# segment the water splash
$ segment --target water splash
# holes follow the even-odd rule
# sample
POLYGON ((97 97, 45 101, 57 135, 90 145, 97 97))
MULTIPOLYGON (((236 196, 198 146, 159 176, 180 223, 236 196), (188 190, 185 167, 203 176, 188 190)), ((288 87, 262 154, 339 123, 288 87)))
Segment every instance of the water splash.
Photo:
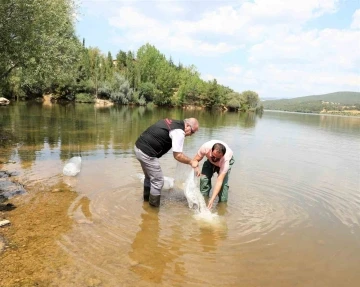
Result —
MULTIPOLYGON (((184 190, 184 194, 187 200, 189 208, 195 211, 194 215, 195 219, 200 220, 205 223, 210 223, 214 224, 215 218, 219 218, 218 213, 213 213, 207 208, 206 203, 203 196, 200 191, 199 187, 198 187, 196 178, 193 170, 191 170, 186 178, 185 183, 183 179, 179 181, 182 182, 182 189, 179 184, 177 187, 174 186, 175 182, 174 178, 164 176, 164 183, 163 190, 169 190, 175 188, 175 189, 179 188, 184 190)), ((142 183, 144 182, 144 175, 139 173, 136 175, 138 179, 139 178, 142 183)))
POLYGON ((199 220, 208 221, 206 222, 211 222, 216 218, 219 216, 215 213, 212 213, 207 207, 203 196, 200 191, 199 187, 197 186, 195 178, 194 171, 190 171, 190 172, 185 182, 184 187, 184 193, 186 198, 188 202, 189 208, 195 210, 195 218, 199 220))

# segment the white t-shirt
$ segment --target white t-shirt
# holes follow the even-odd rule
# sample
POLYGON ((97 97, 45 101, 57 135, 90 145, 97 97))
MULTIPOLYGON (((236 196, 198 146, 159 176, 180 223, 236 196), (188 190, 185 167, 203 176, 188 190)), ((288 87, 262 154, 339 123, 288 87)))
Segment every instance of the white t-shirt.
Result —
POLYGON ((222 141, 218 140, 212 140, 203 144, 198 151, 198 156, 202 159, 205 155, 209 161, 214 165, 220 167, 219 175, 221 173, 225 173, 228 171, 229 167, 229 162, 231 159, 233 155, 233 151, 231 150, 227 144, 222 141), (226 152, 224 156, 218 162, 214 162, 211 160, 212 152, 212 148, 215 143, 220 143, 224 145, 226 149, 226 152))
POLYGON ((174 129, 169 132, 169 135, 172 140, 172 148, 173 152, 183 152, 183 146, 185 137, 185 133, 184 130, 180 129, 174 129))

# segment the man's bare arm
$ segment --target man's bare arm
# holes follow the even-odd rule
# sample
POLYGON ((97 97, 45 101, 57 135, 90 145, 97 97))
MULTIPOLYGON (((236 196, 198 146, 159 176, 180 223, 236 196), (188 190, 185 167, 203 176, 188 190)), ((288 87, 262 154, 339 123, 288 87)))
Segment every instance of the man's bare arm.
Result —
POLYGON ((182 163, 191 165, 194 169, 195 168, 198 166, 198 162, 197 160, 193 160, 191 159, 181 152, 173 152, 173 157, 178 161, 182 163))
POLYGON ((225 177, 226 173, 220 173, 222 174, 218 175, 212 195, 208 203, 208 207, 210 210, 216 197, 220 191, 223 183, 223 181, 225 177))
MULTIPOLYGON (((198 162, 199 163, 202 159, 204 157, 202 157, 197 154, 196 154, 194 158, 193 159, 193 160, 198 162)), ((200 176, 200 170, 198 165, 195 169, 195 172, 196 176, 200 176)))

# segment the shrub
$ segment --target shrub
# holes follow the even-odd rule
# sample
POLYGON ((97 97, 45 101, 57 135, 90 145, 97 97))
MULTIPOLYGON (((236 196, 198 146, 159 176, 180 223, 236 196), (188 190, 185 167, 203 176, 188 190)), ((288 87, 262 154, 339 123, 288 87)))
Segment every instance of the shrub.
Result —
POLYGON ((92 95, 88 93, 79 93, 75 95, 75 102, 91 103, 95 102, 95 97, 92 95))

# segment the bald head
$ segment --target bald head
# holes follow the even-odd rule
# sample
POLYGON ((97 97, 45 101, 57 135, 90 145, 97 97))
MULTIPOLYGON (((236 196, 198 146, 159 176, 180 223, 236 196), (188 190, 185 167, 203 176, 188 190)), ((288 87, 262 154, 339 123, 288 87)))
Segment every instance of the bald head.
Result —
POLYGON ((195 118, 188 118, 184 120, 184 122, 191 126, 193 131, 195 132, 198 131, 199 127, 199 124, 197 119, 195 118))

